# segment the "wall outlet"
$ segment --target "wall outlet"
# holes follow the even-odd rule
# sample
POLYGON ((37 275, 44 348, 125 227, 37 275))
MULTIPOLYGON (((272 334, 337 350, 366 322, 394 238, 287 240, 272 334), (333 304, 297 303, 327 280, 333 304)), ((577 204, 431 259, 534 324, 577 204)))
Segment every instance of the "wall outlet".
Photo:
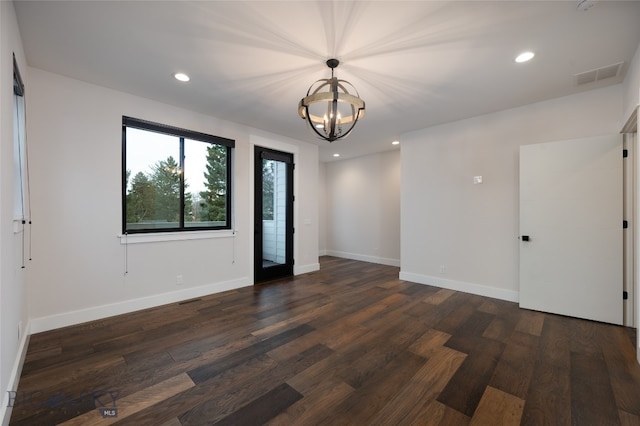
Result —
POLYGON ((176 284, 179 286, 184 284, 184 282, 183 275, 177 275, 176 280, 176 284))
POLYGON ((440 265, 440 274, 445 274, 446 272, 446 265, 440 265))

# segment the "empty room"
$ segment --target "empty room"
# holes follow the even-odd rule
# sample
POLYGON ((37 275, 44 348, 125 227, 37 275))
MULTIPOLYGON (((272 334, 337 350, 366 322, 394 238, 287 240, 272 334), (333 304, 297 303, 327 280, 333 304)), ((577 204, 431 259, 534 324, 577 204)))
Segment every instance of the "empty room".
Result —
POLYGON ((640 96, 640 1, 387 1, 383 0, 195 1, 8 0, 0 2, 0 417, 1 425, 158 425, 640 425, 640 291, 637 284, 640 267, 640 154, 637 137, 640 96))

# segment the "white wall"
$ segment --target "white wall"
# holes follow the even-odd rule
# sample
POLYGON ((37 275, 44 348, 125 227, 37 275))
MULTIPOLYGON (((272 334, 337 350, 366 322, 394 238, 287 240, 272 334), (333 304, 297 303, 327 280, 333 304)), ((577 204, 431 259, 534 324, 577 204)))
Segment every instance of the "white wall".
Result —
MULTIPOLYGON (((29 310, 33 332, 248 285, 253 283, 251 188, 250 181, 252 155, 250 139, 257 131, 208 116, 31 68, 29 74, 32 96, 28 103, 33 207, 33 273, 29 280, 29 310), (124 115, 235 139, 233 193, 235 238, 230 232, 218 232, 219 238, 128 244, 124 245, 118 237, 121 231, 121 122, 124 115), (177 275, 183 275, 184 285, 177 286, 177 275)), ((317 147, 301 142, 286 140, 298 147, 301 166, 296 169, 300 192, 314 194, 317 188, 317 147)), ((310 269, 317 266, 317 204, 302 196, 300 210, 316 212, 313 216, 305 215, 310 222, 298 237, 301 252, 310 269)), ((128 236, 129 243, 137 240, 134 236, 128 236)), ((268 135, 278 141, 278 135, 268 135)))
POLYGON ((326 255, 327 249, 327 198, 326 177, 327 163, 319 163, 318 170, 318 199, 319 211, 318 215, 319 233, 319 255, 326 255))
POLYGON ((8 407, 7 392, 16 389, 21 366, 21 356, 26 345, 28 329, 22 325, 27 323, 26 299, 25 290, 25 277, 29 270, 30 265, 26 264, 26 268, 22 270, 22 227, 18 222, 14 224, 13 125, 13 54, 14 52, 26 87, 27 97, 31 93, 30 82, 26 76, 27 68, 14 9, 12 2, 2 1, 0 5, 0 164, 0 389, 2 393, 0 411, 0 424, 7 424, 11 411, 8 407))
POLYGON ((399 149, 382 153, 328 163, 326 167, 326 187, 327 229, 326 234, 327 254, 342 257, 396 266, 400 265, 400 154, 399 149))
POLYGON ((623 85, 623 119, 627 119, 635 108, 637 108, 640 103, 640 45, 639 45, 632 61, 628 68, 623 85))
POLYGON ((518 214, 518 155, 520 145, 616 133, 620 131, 622 124, 622 84, 417 131, 402 136, 402 234, 401 279, 455 289, 514 301, 518 300, 518 214), (473 176, 483 175, 483 185, 473 185, 473 176))

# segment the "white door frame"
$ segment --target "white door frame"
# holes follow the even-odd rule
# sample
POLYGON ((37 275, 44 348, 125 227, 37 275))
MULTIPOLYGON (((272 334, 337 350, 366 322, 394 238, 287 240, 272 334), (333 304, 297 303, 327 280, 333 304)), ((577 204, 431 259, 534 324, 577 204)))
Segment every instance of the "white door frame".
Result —
POLYGON ((623 243, 624 247, 623 252, 623 290, 627 292, 628 297, 623 303, 623 324, 628 327, 636 327, 635 299, 636 297, 635 261, 636 221, 635 213, 636 175, 636 160, 635 133, 623 133, 623 147, 628 153, 628 157, 624 159, 623 166, 623 218, 627 221, 628 227, 623 233, 623 243))
MULTIPOLYGON (((251 134, 249 144, 250 154, 249 177, 249 203, 250 223, 253 228, 254 221, 254 173, 255 151, 255 145, 293 154, 294 160, 294 164, 299 162, 299 148, 294 145, 265 137, 255 135, 251 134)), ((294 259, 300 259, 299 250, 299 233, 294 233, 293 251, 294 259)), ((294 180, 293 185, 294 195, 294 199, 298 199, 299 182, 298 171, 294 167, 294 180)), ((299 222, 298 217, 298 202, 294 202, 293 211, 293 222, 295 228, 299 222)), ((253 253, 254 244, 254 234, 252 229, 249 233, 249 243, 253 253)), ((294 264, 293 274, 298 275, 303 272, 298 265, 294 264)), ((255 273, 253 262, 251 262, 251 278, 252 285, 255 284, 253 277, 255 273)))
MULTIPOLYGON (((628 167, 633 167, 632 176, 632 193, 633 199, 630 203, 632 206, 632 215, 634 224, 640 224, 640 197, 638 193, 640 186, 640 174, 638 171, 638 165, 640 165, 640 149, 638 149, 638 140, 637 136, 638 128, 638 122, 637 118, 638 110, 637 106, 631 113, 627 121, 621 131, 625 136, 625 143, 633 160, 628 167)), ((637 330, 640 325, 640 291, 638 291, 640 256, 639 244, 640 242, 640 226, 634 226, 632 234, 634 239, 632 244, 633 250, 631 263, 633 268, 632 283, 628 286, 633 289, 633 296, 630 296, 628 300, 627 309, 631 311, 633 322, 625 325, 633 327, 637 330)), ((637 333, 636 349, 638 362, 640 363, 640 333, 637 333)))

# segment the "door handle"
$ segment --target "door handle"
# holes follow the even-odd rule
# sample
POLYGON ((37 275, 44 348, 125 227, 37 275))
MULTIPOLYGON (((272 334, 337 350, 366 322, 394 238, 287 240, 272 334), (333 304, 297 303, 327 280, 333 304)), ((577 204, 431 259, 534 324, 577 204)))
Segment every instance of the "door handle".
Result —
POLYGON ((522 235, 521 238, 521 240, 526 242, 530 241, 530 237, 527 235, 522 235))

